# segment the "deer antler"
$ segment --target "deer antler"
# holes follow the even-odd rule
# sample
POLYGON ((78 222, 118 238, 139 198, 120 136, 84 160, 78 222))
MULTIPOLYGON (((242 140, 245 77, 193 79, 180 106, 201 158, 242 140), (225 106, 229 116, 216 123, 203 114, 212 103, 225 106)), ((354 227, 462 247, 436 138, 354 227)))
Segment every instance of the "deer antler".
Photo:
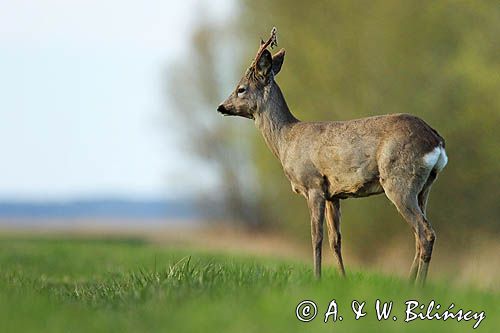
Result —
POLYGON ((258 60, 264 51, 268 47, 274 48, 273 47, 278 45, 277 42, 277 31, 276 27, 273 27, 271 31, 269 39, 265 42, 261 39, 261 44, 257 53, 252 63, 251 68, 255 68, 256 65, 258 60))

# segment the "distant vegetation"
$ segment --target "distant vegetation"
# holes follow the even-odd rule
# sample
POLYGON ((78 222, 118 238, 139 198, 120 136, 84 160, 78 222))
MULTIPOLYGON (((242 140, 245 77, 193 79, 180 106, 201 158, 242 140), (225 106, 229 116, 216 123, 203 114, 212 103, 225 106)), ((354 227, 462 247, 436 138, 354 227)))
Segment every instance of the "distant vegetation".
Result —
POLYGON ((55 219, 62 218, 66 219, 79 218, 127 218, 131 219, 166 218, 200 218, 200 213, 195 204, 185 199, 167 200, 135 200, 112 198, 106 199, 73 200, 63 201, 0 201, 0 218, 36 218, 55 219))

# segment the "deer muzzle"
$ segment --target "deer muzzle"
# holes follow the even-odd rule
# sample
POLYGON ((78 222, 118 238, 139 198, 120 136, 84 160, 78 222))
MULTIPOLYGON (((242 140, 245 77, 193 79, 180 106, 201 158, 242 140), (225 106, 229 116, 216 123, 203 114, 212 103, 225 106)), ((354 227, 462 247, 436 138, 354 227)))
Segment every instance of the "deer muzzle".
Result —
POLYGON ((229 110, 224 104, 220 104, 217 109, 218 112, 224 115, 232 115, 229 110))

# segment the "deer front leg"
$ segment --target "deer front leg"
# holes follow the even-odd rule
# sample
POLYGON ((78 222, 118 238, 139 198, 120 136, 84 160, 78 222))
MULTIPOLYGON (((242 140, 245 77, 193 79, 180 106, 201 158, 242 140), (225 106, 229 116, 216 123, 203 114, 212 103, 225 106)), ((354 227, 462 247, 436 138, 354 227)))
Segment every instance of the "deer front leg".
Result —
POLYGON ((338 199, 334 199, 336 200, 326 202, 326 218, 328 230, 329 239, 330 247, 336 258, 339 271, 341 275, 345 277, 345 271, 341 251, 341 243, 340 220, 341 216, 340 209, 340 203, 338 199))
POLYGON ((310 212, 311 222, 311 234, 313 251, 314 269, 315 278, 319 278, 321 275, 321 266, 323 231, 323 225, 325 206, 325 200, 322 191, 309 191, 307 199, 310 212))

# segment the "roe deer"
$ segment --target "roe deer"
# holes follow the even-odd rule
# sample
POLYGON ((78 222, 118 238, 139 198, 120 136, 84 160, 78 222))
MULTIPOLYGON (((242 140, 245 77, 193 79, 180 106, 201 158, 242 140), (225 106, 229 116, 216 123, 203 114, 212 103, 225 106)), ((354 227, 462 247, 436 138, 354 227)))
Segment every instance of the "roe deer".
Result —
POLYGON ((254 120, 256 127, 261 131, 265 141, 272 152, 280 161, 293 190, 305 197, 310 211, 314 269, 315 277, 321 277, 321 254, 323 235, 323 221, 326 216, 330 246, 335 256, 341 275, 346 276, 341 253, 340 199, 363 197, 384 193, 411 227, 416 239, 416 252, 410 272, 410 279, 421 284, 425 281, 436 235, 426 216, 426 205, 431 185, 447 162, 444 139, 433 129, 422 120, 409 114, 392 114, 345 121, 303 122, 295 118, 290 111, 279 87, 274 79, 281 69, 286 51, 282 49, 273 56, 267 48, 276 46, 276 28, 272 29, 270 38, 266 42, 262 41, 256 56, 233 92, 216 110, 224 115, 245 117, 254 120))

